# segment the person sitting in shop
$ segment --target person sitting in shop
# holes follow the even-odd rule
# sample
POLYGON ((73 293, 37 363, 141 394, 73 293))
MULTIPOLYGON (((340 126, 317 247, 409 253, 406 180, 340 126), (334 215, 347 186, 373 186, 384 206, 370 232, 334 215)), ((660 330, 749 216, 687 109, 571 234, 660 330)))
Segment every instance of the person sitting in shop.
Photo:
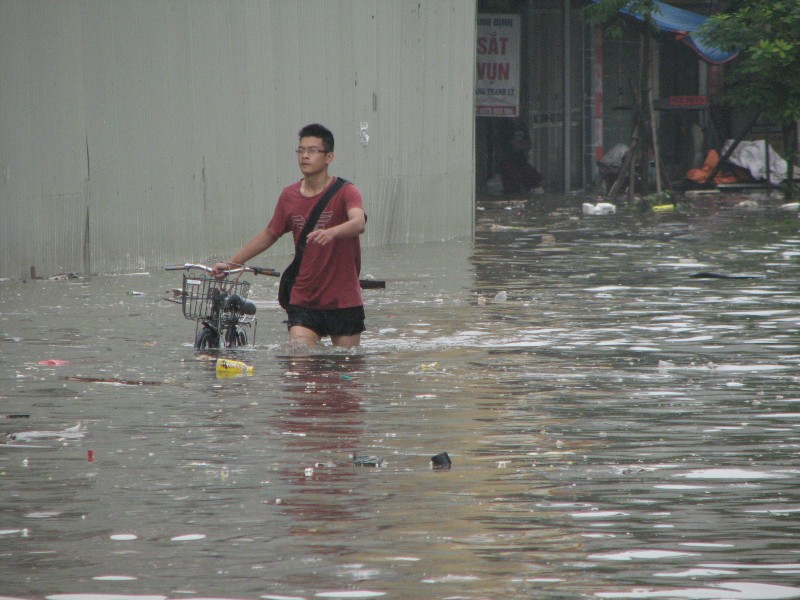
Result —
POLYGON ((532 144, 527 128, 521 119, 504 119, 502 130, 503 136, 500 157, 500 169, 504 194, 528 194, 541 186, 542 176, 530 163, 528 157, 532 144))

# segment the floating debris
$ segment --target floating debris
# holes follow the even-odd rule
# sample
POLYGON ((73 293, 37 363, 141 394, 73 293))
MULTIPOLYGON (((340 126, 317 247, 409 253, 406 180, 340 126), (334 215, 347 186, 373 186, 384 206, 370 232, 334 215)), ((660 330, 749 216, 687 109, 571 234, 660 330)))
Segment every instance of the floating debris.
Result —
POLYGON ((508 295, 506 291, 500 291, 494 296, 493 301, 495 303, 503 303, 507 301, 508 299, 508 295))
POLYGON ((32 441, 49 440, 62 441, 69 440, 82 439, 85 435, 85 430, 79 421, 75 426, 57 431, 36 430, 34 431, 14 432, 6 434, 3 439, 3 442, 10 445, 25 444, 32 441))
POLYGON ((452 463, 450 458, 447 452, 442 452, 431 457, 432 469, 445 470, 452 468, 452 463))
MULTIPOLYGON (((63 273, 52 276, 47 279, 50 281, 61 281, 78 279, 79 275, 72 273, 63 273)), ((36 278, 35 276, 31 278, 36 278)))
POLYGON ((761 275, 747 274, 729 274, 710 272, 704 272, 700 272, 690 275, 691 278, 701 278, 724 279, 758 279, 765 278, 761 275))
POLYGON ((554 246, 556 243, 556 239, 554 235, 550 234, 543 234, 542 233, 539 246, 554 246))
POLYGON ((753 200, 744 200, 733 206, 734 209, 739 210, 752 211, 760 209, 758 202, 753 200))
POLYGON ((206 538, 206 534, 187 534, 185 535, 175 536, 171 538, 170 537, 171 541, 181 542, 192 541, 196 541, 201 540, 206 538))
POLYGON ((70 381, 75 381, 87 383, 103 383, 116 385, 137 386, 145 386, 143 385, 155 386, 162 385, 164 382, 136 380, 126 380, 114 378, 103 378, 79 376, 67 376, 63 379, 70 381))
POLYGON ((611 215, 616 213, 616 206, 613 204, 605 202, 598 202, 595 206, 590 203, 583 203, 582 210, 584 215, 611 215))
POLYGON ((673 212, 676 208, 674 204, 663 204, 661 205, 653 205, 651 208, 653 212, 673 212))
POLYGON ((383 457, 373 455, 367 456, 359 456, 353 453, 351 456, 353 466, 360 467, 373 467, 380 468, 386 466, 387 463, 383 457))
POLYGON ((216 363, 216 370, 218 374, 245 374, 252 375, 254 371, 254 367, 240 361, 219 358, 216 363))

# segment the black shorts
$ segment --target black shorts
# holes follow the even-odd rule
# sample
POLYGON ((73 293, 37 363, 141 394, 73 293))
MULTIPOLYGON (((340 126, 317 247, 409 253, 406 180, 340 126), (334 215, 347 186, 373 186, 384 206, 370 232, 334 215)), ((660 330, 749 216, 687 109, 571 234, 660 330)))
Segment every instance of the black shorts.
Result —
POLYGON ((301 326, 312 330, 321 337, 332 336, 346 336, 359 334, 365 331, 365 314, 363 306, 340 309, 324 309, 320 310, 303 308, 291 304, 287 309, 288 318, 286 322, 289 329, 294 326, 301 326))

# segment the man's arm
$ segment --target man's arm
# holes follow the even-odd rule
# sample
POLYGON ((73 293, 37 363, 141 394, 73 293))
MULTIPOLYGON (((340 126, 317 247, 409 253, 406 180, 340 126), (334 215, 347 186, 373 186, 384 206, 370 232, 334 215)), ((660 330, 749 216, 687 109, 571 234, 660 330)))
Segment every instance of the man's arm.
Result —
POLYGON ((362 208, 354 207, 347 211, 348 220, 334 227, 323 229, 316 229, 308 234, 307 239, 307 243, 316 244, 323 246, 336 239, 341 238, 349 238, 356 237, 362 234, 365 230, 366 217, 362 208))
POLYGON ((243 265, 248 261, 269 248, 277 241, 278 237, 269 232, 268 228, 264 228, 250 240, 226 262, 219 262, 212 266, 213 269, 212 274, 217 277, 221 276, 223 271, 231 266, 243 265))

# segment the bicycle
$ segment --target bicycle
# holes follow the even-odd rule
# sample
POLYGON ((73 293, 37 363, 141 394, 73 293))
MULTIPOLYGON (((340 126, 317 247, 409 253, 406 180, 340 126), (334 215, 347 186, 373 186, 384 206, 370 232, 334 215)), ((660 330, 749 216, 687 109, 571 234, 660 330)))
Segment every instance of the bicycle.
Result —
POLYGON ((224 278, 218 279, 210 275, 212 268, 202 264, 186 263, 182 265, 165 265, 164 270, 184 270, 181 290, 175 290, 180 299, 170 300, 181 304, 185 319, 197 321, 194 345, 195 349, 214 349, 244 346, 248 343, 247 331, 252 328, 252 341, 255 342, 256 318, 256 305, 247 298, 251 284, 244 280, 240 281, 241 273, 248 272, 258 275, 281 276, 278 271, 268 268, 239 266, 225 271, 224 278), (207 273, 195 274, 196 270, 207 273))

